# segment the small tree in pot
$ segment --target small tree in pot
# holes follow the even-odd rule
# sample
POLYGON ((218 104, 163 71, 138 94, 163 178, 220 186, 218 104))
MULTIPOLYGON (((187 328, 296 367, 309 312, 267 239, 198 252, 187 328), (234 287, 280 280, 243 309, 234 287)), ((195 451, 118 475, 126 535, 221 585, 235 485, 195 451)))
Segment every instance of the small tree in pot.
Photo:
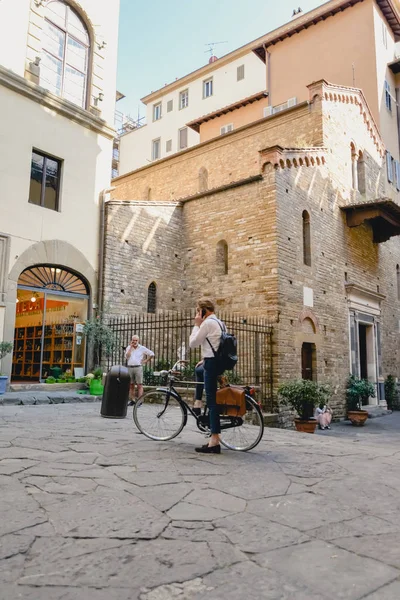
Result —
POLYGON ((320 384, 312 380, 298 379, 283 384, 278 388, 278 393, 283 403, 288 405, 297 412, 299 418, 295 420, 296 430, 310 433, 314 433, 317 422, 314 418, 314 410, 317 405, 326 403, 331 393, 329 384, 320 384))
MULTIPOLYGON (((12 352, 13 347, 13 343, 12 342, 8 342, 2 341, 4 342, 0 342, 0 365, 1 367, 1 362, 4 357, 12 352)), ((1 374, 1 369, 0 372, 0 395, 4 394, 6 390, 7 383, 8 377, 4 375, 1 374)))
POLYGON ((348 380, 346 391, 347 409, 347 415, 353 426, 363 426, 368 417, 368 413, 366 410, 362 410, 362 406, 368 403, 369 397, 375 397, 375 388, 373 384, 366 379, 359 379, 352 375, 351 374, 348 380))

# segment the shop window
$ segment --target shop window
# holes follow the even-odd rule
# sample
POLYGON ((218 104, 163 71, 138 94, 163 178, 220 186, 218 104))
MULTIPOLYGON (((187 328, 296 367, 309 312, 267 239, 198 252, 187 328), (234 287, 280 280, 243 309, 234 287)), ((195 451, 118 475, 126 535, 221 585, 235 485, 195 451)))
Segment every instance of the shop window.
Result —
POLYGON ((37 150, 33 150, 32 154, 29 198, 29 202, 36 205, 53 210, 59 210, 59 197, 61 169, 61 161, 41 153, 37 150))
POLYGON ((311 246, 310 223, 310 216, 307 211, 303 211, 302 215, 303 243, 303 263, 308 266, 311 266, 311 246))
POLYGON ((208 190, 208 172, 206 168, 202 167, 199 171, 199 192, 203 192, 207 190, 208 190))
POLYGON ((148 313, 154 313, 156 312, 157 300, 157 287, 155 282, 151 282, 148 288, 147 310, 148 313))
POLYGON ((46 9, 43 34, 43 44, 40 68, 40 85, 53 93, 66 99, 83 108, 87 107, 87 98, 90 44, 88 29, 76 11, 62 1, 54 0, 47 5, 46 9))
POLYGON ((218 242, 216 250, 216 271, 217 275, 226 275, 228 272, 228 244, 224 239, 218 242))

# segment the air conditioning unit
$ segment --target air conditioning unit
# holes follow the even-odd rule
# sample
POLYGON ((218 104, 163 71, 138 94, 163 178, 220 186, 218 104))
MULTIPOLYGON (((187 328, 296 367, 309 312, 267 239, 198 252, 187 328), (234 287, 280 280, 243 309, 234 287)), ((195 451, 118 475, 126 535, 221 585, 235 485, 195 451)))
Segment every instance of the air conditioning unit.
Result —
POLYGON ((263 112, 263 116, 266 117, 271 116, 273 113, 273 107, 271 106, 266 106, 268 107, 264 107, 263 112))

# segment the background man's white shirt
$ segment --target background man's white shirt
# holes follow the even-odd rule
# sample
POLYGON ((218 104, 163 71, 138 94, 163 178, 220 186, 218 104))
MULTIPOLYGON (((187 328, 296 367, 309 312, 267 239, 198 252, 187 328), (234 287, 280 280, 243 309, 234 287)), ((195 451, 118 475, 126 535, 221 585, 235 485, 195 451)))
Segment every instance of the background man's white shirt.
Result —
POLYGON ((131 348, 130 344, 126 349, 125 355, 128 361, 128 366, 141 366, 144 356, 154 357, 154 352, 139 344, 135 349, 133 349, 128 359, 128 353, 131 348))

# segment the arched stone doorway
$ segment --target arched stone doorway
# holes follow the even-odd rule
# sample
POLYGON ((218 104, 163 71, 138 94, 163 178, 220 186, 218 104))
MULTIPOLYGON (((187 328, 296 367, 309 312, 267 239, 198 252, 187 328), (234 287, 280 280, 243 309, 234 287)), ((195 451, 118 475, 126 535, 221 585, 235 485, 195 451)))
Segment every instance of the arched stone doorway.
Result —
POLYGON ((41 264, 25 269, 18 279, 14 336, 14 346, 11 378, 13 382, 32 382, 42 381, 51 376, 61 380, 82 373, 85 366, 85 341, 83 335, 83 325, 88 315, 89 290, 87 282, 76 273, 59 265, 47 265, 41 264))

